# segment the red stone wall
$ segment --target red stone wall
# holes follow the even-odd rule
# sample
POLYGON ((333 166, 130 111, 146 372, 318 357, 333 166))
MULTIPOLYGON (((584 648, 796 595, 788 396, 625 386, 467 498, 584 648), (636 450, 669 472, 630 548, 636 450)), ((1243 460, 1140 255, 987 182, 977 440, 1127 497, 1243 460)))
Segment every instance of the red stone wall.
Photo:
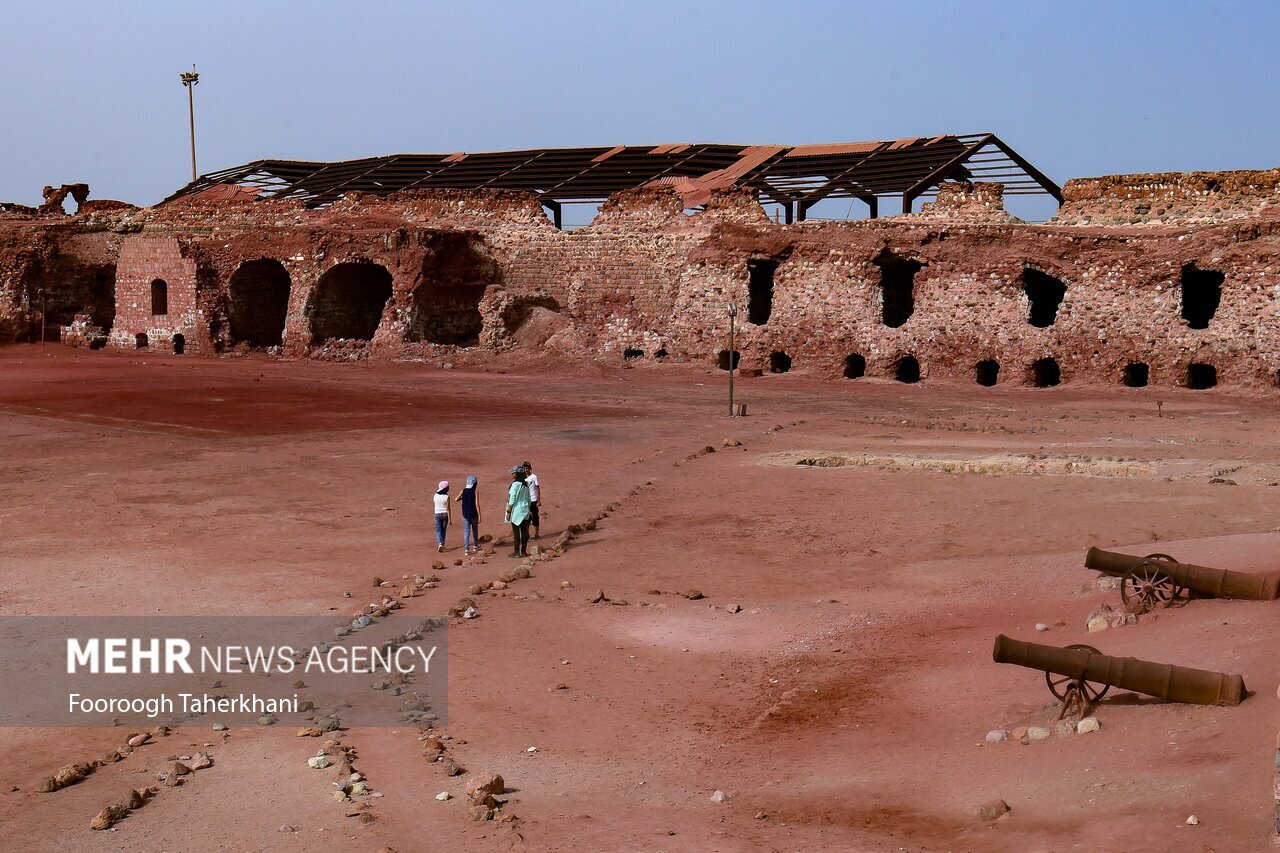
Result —
MULTIPOLYGON (((698 212, 686 212, 669 187, 639 188, 611 198, 592 225, 572 231, 556 231, 535 196, 512 192, 418 191, 385 198, 354 197, 317 211, 289 202, 193 202, 120 214, 93 227, 81 223, 78 239, 120 245, 113 347, 130 347, 139 331, 164 348, 181 332, 191 354, 224 352, 239 347, 228 327, 231 281, 242 262, 273 258, 287 270, 290 286, 281 353, 290 356, 454 361, 504 348, 621 361, 625 352, 712 364, 725 345, 726 301, 748 305, 748 263, 763 260, 777 263, 769 322, 738 324, 743 366, 768 368, 771 353, 786 353, 796 372, 838 379, 849 354, 865 357, 868 377, 892 377, 898 358, 918 358, 925 378, 973 382, 975 363, 988 358, 1001 364, 1001 383, 1026 383, 1036 359, 1056 358, 1065 383, 1116 384, 1130 361, 1149 364, 1153 387, 1183 384, 1189 363, 1213 364, 1222 386, 1271 388, 1280 369, 1280 216, 1273 173, 1225 173, 1218 176, 1124 176, 1071 183, 1062 216, 1043 226, 1022 224, 1003 211, 997 186, 946 185, 920 214, 854 222, 771 223, 747 191, 724 191, 698 212), (380 265, 391 277, 392 289, 372 341, 313 341, 311 320, 317 284, 328 270, 346 261, 380 265), (897 329, 883 323, 881 269, 874 261, 886 253, 917 262, 913 315, 897 329), (1220 304, 1207 329, 1193 329, 1182 317, 1180 272, 1189 265, 1223 273, 1220 304), (1051 326, 1032 326, 1024 275, 1029 267, 1061 280, 1066 292, 1051 326), (1183 205, 1180 221, 1100 224, 1114 204, 1142 205, 1158 199, 1183 205), (162 319, 150 315, 150 282, 159 276, 169 283, 170 313, 162 319), (477 349, 467 350, 421 338, 462 333, 481 322, 477 349)), ((17 304, 39 272, 41 255, 74 244, 69 232, 38 228, 23 218, 25 231, 0 224, 0 304, 17 304)))

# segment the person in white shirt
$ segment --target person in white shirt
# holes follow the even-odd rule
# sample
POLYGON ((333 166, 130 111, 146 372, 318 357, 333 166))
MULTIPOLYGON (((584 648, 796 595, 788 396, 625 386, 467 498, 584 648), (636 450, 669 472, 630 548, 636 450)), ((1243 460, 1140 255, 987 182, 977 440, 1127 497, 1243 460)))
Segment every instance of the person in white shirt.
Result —
POLYGON ((438 483, 438 489, 434 496, 434 514, 436 534, 439 552, 443 552, 445 548, 445 538, 448 526, 451 520, 450 502, 448 497, 449 483, 446 479, 438 483))
POLYGON ((524 461, 521 466, 526 474, 526 479, 530 492, 531 524, 534 539, 538 538, 539 534, 540 516, 546 512, 540 509, 541 497, 540 483, 537 475, 533 473, 532 466, 529 461, 524 461))

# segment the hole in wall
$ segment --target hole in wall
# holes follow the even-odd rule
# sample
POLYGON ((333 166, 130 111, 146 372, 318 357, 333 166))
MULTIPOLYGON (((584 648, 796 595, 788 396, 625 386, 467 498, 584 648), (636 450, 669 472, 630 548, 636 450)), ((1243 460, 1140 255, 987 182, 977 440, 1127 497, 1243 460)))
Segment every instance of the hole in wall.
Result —
POLYGON ((731 359, 729 350, 720 350, 717 355, 717 365, 720 370, 729 370, 736 369, 740 363, 740 351, 733 351, 731 359))
POLYGON ((330 339, 371 340, 376 332, 385 306, 392 293, 392 276, 382 265, 366 262, 345 262, 334 266, 324 273, 316 283, 310 302, 308 313, 313 342, 318 344, 330 339))
POLYGON ((914 313, 914 282, 916 274, 923 266, 921 262, 900 256, 886 249, 872 261, 880 268, 882 299, 882 320, 885 326, 896 328, 905 324, 914 313))
POLYGON ((775 272, 778 267, 778 262, 769 260, 750 260, 747 265, 749 279, 748 284, 749 297, 748 302, 748 322, 755 325, 766 325, 772 313, 775 272))
POLYGON ((788 372, 792 366, 792 360, 790 356, 784 352, 778 351, 770 353, 769 360, 769 368, 771 373, 779 374, 788 372))
POLYGON ((902 357, 895 362, 894 376, 897 381, 904 383, 915 383, 920 381, 921 375, 921 369, 918 361, 914 356, 908 355, 902 357))
POLYGON ((156 279, 151 282, 150 288, 151 300, 151 312, 153 316, 164 316, 168 314, 168 286, 166 281, 162 279, 156 279))
POLYGON ((1023 270, 1024 289, 1028 299, 1028 321, 1031 326, 1039 328, 1048 328, 1056 322, 1058 311, 1066 292, 1066 287, 1062 281, 1041 271, 1028 267, 1023 270))
POLYGON ((149 346, 148 334, 144 333, 137 333, 135 336, 135 348, 145 348, 149 346))
POLYGON ((843 377, 849 379, 856 379, 861 378, 865 375, 866 369, 866 360, 863 355, 855 353, 846 356, 844 364, 843 377))
POLYGON ((975 380, 980 386, 989 387, 995 386, 998 381, 1000 367, 998 362, 994 360, 981 360, 975 366, 975 380))
POLYGON ((1128 387, 1146 387, 1149 382, 1149 367, 1146 363, 1138 362, 1134 362, 1126 365, 1123 371, 1123 384, 1128 387))
POLYGON ((289 274, 281 262, 273 259, 259 259, 241 263, 229 280, 227 311, 230 337, 234 343, 245 343, 252 347, 268 347, 281 345, 287 316, 291 282, 289 274))
POLYGON ((463 234, 436 234, 431 241, 429 254, 423 263, 422 278, 413 293, 413 300, 406 336, 408 341, 468 347, 477 345, 484 324, 479 307, 488 286, 501 280, 497 265, 473 238, 463 234))
POLYGON ((1186 377, 1186 386, 1193 390, 1205 390, 1215 387, 1217 383, 1217 374, 1215 366, 1205 363, 1192 363, 1187 366, 1186 377))
POLYGON ((644 356, 644 352, 639 349, 628 348, 623 350, 623 358, 628 361, 639 359, 644 356))
POLYGON ((665 348, 661 348, 655 352, 655 358, 660 360, 666 358, 669 354, 665 348))
POLYGON ((1221 287, 1225 279, 1224 273, 1214 270, 1199 270, 1193 262, 1183 266, 1181 272, 1181 315, 1191 329, 1207 329, 1215 315, 1221 300, 1221 287))
POLYGON ((178 333, 173 336, 172 341, 174 354, 181 355, 185 353, 186 340, 184 334, 178 333))
POLYGON ((1058 386, 1061 381, 1061 374, 1059 365, 1055 358, 1047 357, 1035 361, 1032 366, 1032 382, 1034 386, 1040 388, 1058 386))

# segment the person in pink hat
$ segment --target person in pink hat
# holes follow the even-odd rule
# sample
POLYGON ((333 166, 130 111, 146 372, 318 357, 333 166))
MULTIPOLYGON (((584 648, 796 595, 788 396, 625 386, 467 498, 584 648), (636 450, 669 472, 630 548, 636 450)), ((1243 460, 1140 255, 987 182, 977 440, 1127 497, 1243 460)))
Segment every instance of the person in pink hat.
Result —
POLYGON ((447 529, 451 520, 450 502, 448 497, 449 483, 446 479, 439 482, 438 489, 434 496, 434 514, 436 535, 439 553, 445 551, 445 540, 447 529))

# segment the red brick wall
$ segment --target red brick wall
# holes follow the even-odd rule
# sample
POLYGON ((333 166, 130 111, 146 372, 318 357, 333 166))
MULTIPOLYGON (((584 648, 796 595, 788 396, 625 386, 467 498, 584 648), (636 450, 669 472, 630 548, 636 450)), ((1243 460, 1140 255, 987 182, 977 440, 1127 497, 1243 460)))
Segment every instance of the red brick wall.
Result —
POLYGON ((171 236, 137 236, 126 241, 122 246, 117 267, 116 314, 108 345, 117 348, 135 348, 138 333, 146 334, 151 348, 172 352, 174 348, 174 335, 184 335, 186 353, 200 353, 208 350, 208 331, 197 305, 197 266, 194 260, 184 256, 179 240, 171 236), (152 282, 158 279, 167 282, 168 308, 166 315, 153 315, 152 310, 152 282))

